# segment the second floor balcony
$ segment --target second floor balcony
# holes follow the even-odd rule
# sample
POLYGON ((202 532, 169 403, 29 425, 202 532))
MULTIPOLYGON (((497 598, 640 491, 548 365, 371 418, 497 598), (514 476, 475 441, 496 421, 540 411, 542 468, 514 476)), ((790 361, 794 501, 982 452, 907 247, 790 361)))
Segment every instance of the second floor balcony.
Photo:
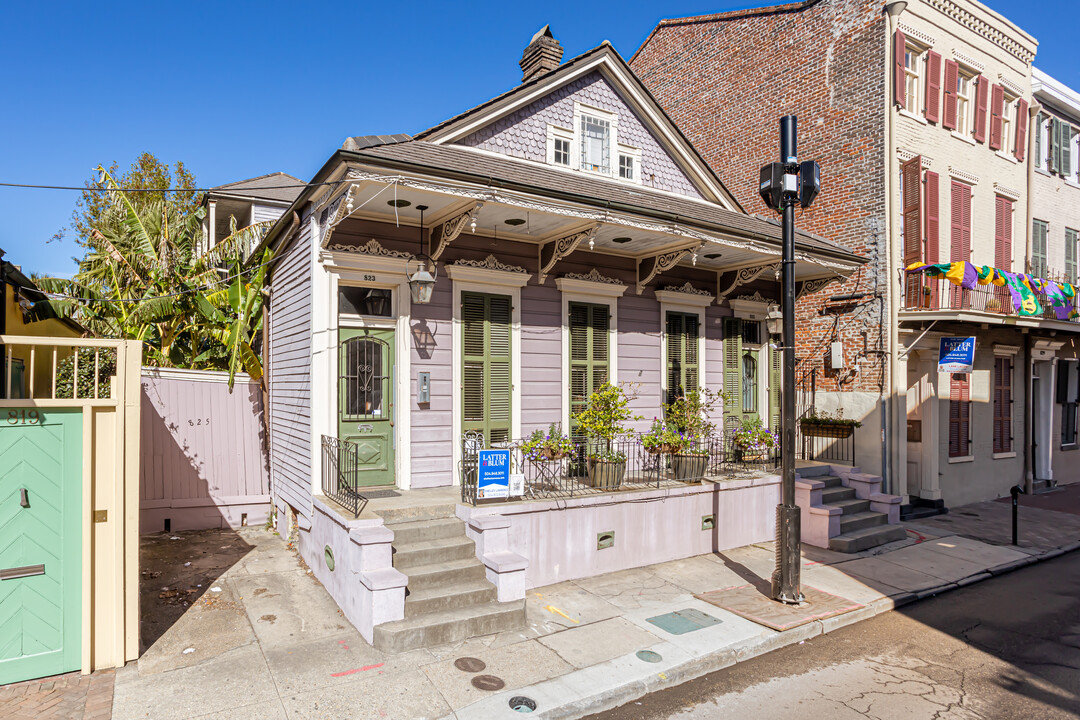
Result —
POLYGON ((1080 304, 1077 297, 1065 297, 1059 285, 1039 289, 1039 282, 1032 284, 1031 294, 1039 306, 1033 310, 1024 311, 1018 305, 1018 300, 1006 285, 988 284, 962 288, 943 276, 934 277, 917 272, 905 274, 900 310, 901 317, 906 315, 937 319, 970 320, 976 322, 996 324, 1018 324, 1069 323, 1070 327, 1080 330, 1080 304))

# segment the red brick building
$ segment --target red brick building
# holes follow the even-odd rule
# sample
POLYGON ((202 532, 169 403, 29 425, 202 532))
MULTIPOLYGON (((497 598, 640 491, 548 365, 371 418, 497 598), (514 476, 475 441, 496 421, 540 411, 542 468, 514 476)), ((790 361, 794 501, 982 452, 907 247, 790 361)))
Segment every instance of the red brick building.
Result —
POLYGON ((815 159, 821 164, 823 191, 811 209, 797 211, 796 225, 856 251, 871 261, 854 275, 797 300, 798 377, 801 404, 805 407, 813 383, 816 406, 861 419, 864 427, 857 434, 857 461, 866 471, 879 472, 881 463, 882 396, 890 393, 888 359, 888 291, 885 171, 885 65, 888 31, 881 3, 871 0, 805 0, 799 3, 661 21, 631 59, 630 65, 716 171, 741 204, 750 211, 773 216, 757 195, 758 168, 778 158, 778 119, 787 113, 799 116, 799 159, 815 159), (835 341, 843 343, 843 361, 835 368, 827 357, 835 341), (838 295, 855 296, 847 301, 829 301, 838 295))

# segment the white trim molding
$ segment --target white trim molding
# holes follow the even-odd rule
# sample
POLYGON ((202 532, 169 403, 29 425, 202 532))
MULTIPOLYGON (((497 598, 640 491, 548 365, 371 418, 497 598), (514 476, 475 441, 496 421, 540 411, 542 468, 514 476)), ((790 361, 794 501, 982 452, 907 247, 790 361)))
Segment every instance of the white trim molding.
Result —
POLYGON ((1021 196, 1021 191, 1017 190, 1001 184, 996 181, 994 183, 994 189, 995 193, 1002 196, 1015 201, 1019 201, 1021 196))
POLYGON ((923 31, 913 27, 905 23, 899 22, 897 27, 908 37, 916 40, 919 42, 931 47, 937 44, 936 39, 931 35, 923 31))
POLYGON ((675 290, 668 288, 662 290, 656 290, 655 295, 658 301, 664 306, 668 306, 669 309, 676 310, 680 308, 690 308, 695 309, 708 307, 714 302, 715 297, 710 294, 689 293, 682 290, 675 290))
POLYGON ((949 177, 971 185, 975 185, 979 183, 979 177, 974 174, 952 166, 948 167, 948 173, 949 177))
POLYGON ((985 72, 985 65, 969 56, 954 48, 952 52, 952 55, 955 60, 961 64, 981 74, 985 72))

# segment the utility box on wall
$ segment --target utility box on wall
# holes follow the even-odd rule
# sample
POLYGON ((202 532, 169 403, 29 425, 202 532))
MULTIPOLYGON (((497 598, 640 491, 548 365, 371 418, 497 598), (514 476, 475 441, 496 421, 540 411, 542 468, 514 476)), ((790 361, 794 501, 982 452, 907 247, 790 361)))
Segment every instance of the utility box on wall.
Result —
POLYGON ((843 343, 839 341, 831 342, 830 348, 825 357, 825 363, 829 370, 836 371, 843 369, 843 343))

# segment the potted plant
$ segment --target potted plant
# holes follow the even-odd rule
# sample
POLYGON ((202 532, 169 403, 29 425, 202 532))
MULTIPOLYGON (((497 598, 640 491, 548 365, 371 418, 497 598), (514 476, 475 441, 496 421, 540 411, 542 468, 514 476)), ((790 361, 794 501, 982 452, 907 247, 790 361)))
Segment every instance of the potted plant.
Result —
POLYGON ((800 419, 800 428, 804 436, 836 438, 842 439, 850 437, 856 428, 861 427, 861 423, 854 419, 843 417, 843 409, 837 410, 836 414, 831 414, 825 411, 821 411, 815 408, 811 408, 808 414, 800 419))
POLYGON ((585 481, 590 486, 606 490, 614 490, 619 487, 625 475, 627 458, 624 452, 614 447, 615 441, 627 432, 626 422, 642 419, 629 409, 630 400, 621 387, 605 384, 590 395, 586 409, 577 415, 576 419, 587 438, 587 456, 588 470, 585 481))
POLYGON ((709 440, 715 429, 715 425, 710 418, 716 406, 725 399, 722 393, 703 388, 686 393, 664 407, 667 423, 674 431, 677 440, 672 443, 672 469, 676 479, 686 482, 696 481, 704 477, 709 462, 709 440))
POLYGON ((742 422, 732 435, 732 440, 736 453, 736 460, 746 462, 763 461, 767 459, 768 453, 778 445, 778 439, 775 433, 768 430, 758 418, 744 418, 742 422))
POLYGON ((666 423, 658 418, 654 418, 652 425, 648 433, 641 436, 641 442, 644 449, 651 454, 668 454, 679 450, 683 442, 682 436, 666 423))
POLYGON ((563 433, 559 423, 552 423, 546 433, 538 428, 519 446, 525 458, 531 461, 551 461, 560 460, 573 452, 574 446, 569 437, 563 433))

